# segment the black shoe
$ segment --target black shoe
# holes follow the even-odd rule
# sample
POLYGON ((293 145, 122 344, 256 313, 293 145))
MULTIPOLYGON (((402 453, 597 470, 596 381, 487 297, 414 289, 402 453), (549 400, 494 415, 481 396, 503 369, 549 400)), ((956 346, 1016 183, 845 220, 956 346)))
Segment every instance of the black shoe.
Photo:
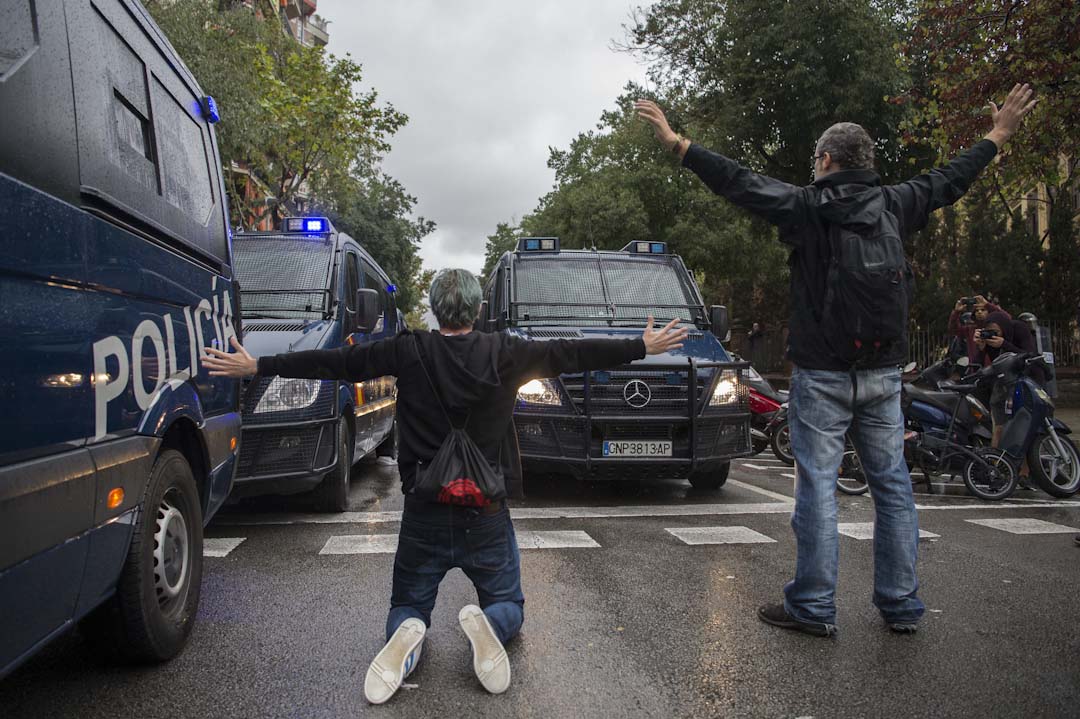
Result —
POLYGON ((1078 535, 1074 537, 1074 541, 1079 547, 1080 545, 1080 535, 1078 535))
POLYGON ((913 623, 888 623, 888 628, 893 632, 899 634, 911 635, 917 633, 917 625, 913 623))
POLYGON ((817 622, 806 622, 795 618, 788 614, 783 604, 771 604, 760 606, 757 613, 760 620, 770 625, 802 632, 819 637, 829 637, 836 634, 837 630, 835 625, 817 622))

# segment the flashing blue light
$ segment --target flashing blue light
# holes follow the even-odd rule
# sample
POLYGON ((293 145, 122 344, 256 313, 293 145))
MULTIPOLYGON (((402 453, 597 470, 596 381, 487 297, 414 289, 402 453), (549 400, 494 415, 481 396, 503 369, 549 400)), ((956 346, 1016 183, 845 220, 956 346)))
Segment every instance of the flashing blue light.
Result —
POLYGON ((307 218, 303 217, 284 218, 283 227, 284 231, 289 232, 324 233, 331 231, 330 223, 328 219, 324 217, 307 218))
POLYGON ((395 284, 388 284, 386 289, 388 290, 386 291, 392 294, 397 292, 397 288, 395 284))
POLYGON ((525 247, 526 251, 536 251, 540 249, 540 239, 527 239, 525 243, 525 247))
POLYGON ((558 238, 550 237, 540 237, 538 238, 520 238, 518 244, 518 251, 537 252, 557 252, 560 250, 558 238))
POLYGON ((309 219, 304 222, 305 231, 312 232, 320 232, 324 231, 324 222, 320 219, 309 219))
POLYGON ((651 252, 657 254, 663 254, 666 252, 666 248, 665 243, 651 243, 651 252))
POLYGON ((216 102, 212 96, 205 96, 199 100, 203 118, 210 124, 215 124, 220 121, 220 114, 216 102))

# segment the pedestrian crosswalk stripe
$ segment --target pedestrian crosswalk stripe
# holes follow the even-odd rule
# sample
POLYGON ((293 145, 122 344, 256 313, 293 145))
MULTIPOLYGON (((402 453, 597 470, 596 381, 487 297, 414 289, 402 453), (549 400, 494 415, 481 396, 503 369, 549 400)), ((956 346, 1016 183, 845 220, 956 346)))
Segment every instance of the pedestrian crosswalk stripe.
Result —
MULTIPOLYGON (((866 522, 862 523, 838 523, 839 534, 860 540, 866 540, 873 539, 874 533, 874 522, 866 522)), ((938 538, 940 535, 921 529, 919 529, 919 538, 938 538)))
POLYGON ((247 539, 243 537, 235 538, 227 538, 204 538, 203 543, 203 553, 204 557, 225 557, 247 539))
POLYGON ((538 531, 516 530, 518 546, 522 549, 595 548, 601 547, 587 532, 575 530, 567 531, 538 531))
POLYGON ((1005 519, 969 519, 964 521, 974 524, 984 526, 1014 534, 1044 534, 1073 533, 1080 532, 1079 529, 1032 518, 1007 518, 1005 519))
POLYGON ((743 526, 719 526, 715 527, 696 527, 664 528, 667 532, 689 545, 716 544, 771 543, 776 543, 774 539, 743 526))
POLYGON ((782 464, 775 466, 766 466, 748 463, 744 463, 739 466, 756 470, 771 471, 779 471, 787 469, 789 465, 782 464))
MULTIPOLYGON (((331 555, 389 553, 397 552, 398 534, 370 534, 368 535, 342 535, 330 537, 319 552, 320 555, 331 555)), ((597 548, 601 546, 586 532, 577 530, 541 531, 516 530, 519 549, 555 549, 578 548, 597 548)))

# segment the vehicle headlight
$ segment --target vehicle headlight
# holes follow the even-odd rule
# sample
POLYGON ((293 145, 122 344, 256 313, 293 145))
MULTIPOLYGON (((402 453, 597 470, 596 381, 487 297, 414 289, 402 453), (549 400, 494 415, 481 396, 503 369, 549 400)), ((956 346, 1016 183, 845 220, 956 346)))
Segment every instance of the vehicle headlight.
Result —
POLYGON ((737 376, 734 372, 725 370, 721 375, 714 387, 709 406, 725 406, 737 404, 739 394, 738 390, 739 384, 737 376))
POLYGON ((519 401, 529 404, 545 406, 562 406, 562 401, 559 392, 552 380, 546 379, 534 379, 519 388, 517 396, 519 401))
POLYGON ((295 379, 276 377, 270 383, 257 404, 254 413, 263 413, 303 409, 313 404, 317 397, 321 381, 313 379, 295 379))

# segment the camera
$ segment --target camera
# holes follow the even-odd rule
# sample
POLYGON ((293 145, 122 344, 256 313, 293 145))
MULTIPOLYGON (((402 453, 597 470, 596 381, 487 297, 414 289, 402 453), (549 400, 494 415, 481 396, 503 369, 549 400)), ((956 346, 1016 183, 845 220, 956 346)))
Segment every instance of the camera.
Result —
POLYGON ((999 331, 994 329, 983 329, 980 333, 980 339, 984 340, 994 338, 1000 337, 1001 335, 999 331))
POLYGON ((973 307, 978 304, 977 299, 973 297, 962 297, 959 301, 960 303, 969 307, 973 307))
POLYGON ((966 311, 962 312, 959 317, 959 321, 961 325, 971 325, 975 323, 975 319, 973 309, 979 303, 975 297, 961 297, 959 303, 967 308, 966 311))

